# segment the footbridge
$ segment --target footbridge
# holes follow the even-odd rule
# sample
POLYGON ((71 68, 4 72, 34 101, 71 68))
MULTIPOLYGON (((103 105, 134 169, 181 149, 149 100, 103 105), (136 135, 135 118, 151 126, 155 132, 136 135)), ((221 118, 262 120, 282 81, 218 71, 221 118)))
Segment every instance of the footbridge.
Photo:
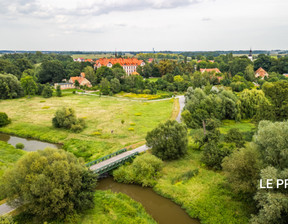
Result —
POLYGON ((87 167, 94 172, 100 175, 108 172, 120 166, 125 163, 133 160, 139 153, 144 152, 149 149, 149 147, 145 145, 142 146, 137 148, 129 151, 128 152, 126 148, 120 150, 116 152, 100 158, 96 160, 86 164, 87 167))

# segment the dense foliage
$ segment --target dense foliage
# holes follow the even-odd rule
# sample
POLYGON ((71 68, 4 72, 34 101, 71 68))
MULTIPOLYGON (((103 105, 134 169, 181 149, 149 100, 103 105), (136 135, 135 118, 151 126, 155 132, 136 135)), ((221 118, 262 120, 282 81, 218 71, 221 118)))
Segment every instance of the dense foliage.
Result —
POLYGON ((21 97, 24 94, 20 83, 14 75, 9 74, 5 75, 6 74, 0 74, 0 99, 9 99, 21 97))
POLYGON ((0 127, 4 126, 10 123, 11 121, 8 117, 8 115, 6 113, 2 112, 0 112, 0 127))
POLYGON ((188 143, 187 130, 186 126, 182 124, 175 121, 168 120, 167 122, 158 125, 158 127, 147 133, 146 139, 147 145, 152 148, 152 154, 164 160, 171 160, 179 158, 183 156, 187 151, 188 143))
POLYGON ((28 153, 24 156, 16 163, 14 167, 6 171, 3 178, 4 191, 11 204, 21 205, 25 203, 25 210, 41 219, 62 219, 69 215, 77 211, 81 211, 94 206, 93 197, 93 193, 96 183, 97 178, 93 172, 87 170, 83 164, 72 154, 62 150, 45 148, 46 150, 28 153))
POLYGON ((70 108, 62 108, 57 110, 53 119, 52 118, 52 123, 54 127, 58 128, 62 128, 70 130, 74 132, 78 132, 82 131, 85 126, 85 122, 82 118, 78 119, 76 116, 74 109, 70 108))
POLYGON ((139 184, 143 186, 149 186, 151 187, 155 185, 160 175, 160 172, 163 166, 163 162, 158 158, 150 154, 146 153, 146 154, 136 157, 136 158, 131 164, 124 166, 122 166, 113 172, 114 179, 119 182, 128 183, 134 183, 139 184))

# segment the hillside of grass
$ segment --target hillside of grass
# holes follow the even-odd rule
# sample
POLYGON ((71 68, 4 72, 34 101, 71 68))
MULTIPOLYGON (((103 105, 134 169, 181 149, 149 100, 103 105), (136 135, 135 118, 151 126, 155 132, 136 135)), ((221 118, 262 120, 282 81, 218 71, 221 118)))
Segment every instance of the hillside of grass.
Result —
POLYGON ((72 152, 79 157, 83 157, 86 161, 90 161, 136 143, 144 140, 147 132, 156 127, 160 122, 164 122, 171 117, 174 104, 173 100, 168 100, 153 102, 140 102, 115 98, 104 98, 97 96, 71 94, 71 92, 64 92, 64 97, 54 97, 46 99, 39 97, 25 98, 0 101, 1 111, 6 113, 12 121, 10 125, 0 128, 1 132, 8 133, 23 137, 29 137, 49 142, 63 144, 63 148, 68 151, 72 152), (81 133, 74 133, 70 131, 62 129, 57 129, 52 127, 52 119, 57 109, 62 107, 71 107, 75 110, 78 117, 85 119, 87 126, 81 133))

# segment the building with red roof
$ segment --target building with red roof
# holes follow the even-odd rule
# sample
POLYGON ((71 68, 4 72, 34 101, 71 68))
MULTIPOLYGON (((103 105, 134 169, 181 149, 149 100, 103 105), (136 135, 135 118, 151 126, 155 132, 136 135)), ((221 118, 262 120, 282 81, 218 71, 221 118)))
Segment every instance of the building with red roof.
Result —
POLYGON ((101 58, 97 60, 96 61, 94 65, 94 69, 99 68, 102 66, 106 66, 110 68, 112 68, 113 65, 119 63, 123 68, 128 75, 130 75, 135 72, 138 66, 143 66, 146 64, 142 61, 144 60, 139 60, 136 58, 101 58))
POLYGON ((69 83, 73 83, 73 84, 75 88, 75 81, 77 80, 79 82, 80 86, 83 86, 92 87, 91 83, 90 82, 90 81, 85 78, 85 73, 83 72, 81 72, 80 76, 74 77, 70 77, 69 82, 69 83))
POLYGON ((269 75, 262 67, 261 67, 257 69, 255 73, 255 76, 256 78, 261 77, 263 80, 265 76, 266 77, 267 77, 268 79, 269 75))
POLYGON ((216 73, 214 74, 218 73, 222 73, 221 72, 218 68, 212 68, 208 69, 204 68, 206 69, 200 69, 201 74, 202 73, 207 72, 216 73))

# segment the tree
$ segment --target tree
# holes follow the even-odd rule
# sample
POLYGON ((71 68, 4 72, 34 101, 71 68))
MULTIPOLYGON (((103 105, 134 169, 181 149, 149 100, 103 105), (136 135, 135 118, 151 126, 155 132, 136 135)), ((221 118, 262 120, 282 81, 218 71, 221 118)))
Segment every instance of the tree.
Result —
POLYGON ((62 81, 62 79, 66 78, 66 73, 63 66, 61 62, 57 60, 54 60, 50 61, 46 61, 41 64, 41 70, 40 70, 38 75, 39 77, 39 82, 41 83, 45 83, 49 82, 49 83, 53 82, 54 83, 58 83, 62 81))
POLYGON ((44 98, 48 98, 52 97, 53 93, 53 91, 50 85, 48 84, 46 84, 43 89, 42 91, 42 95, 44 98))
POLYGON ((229 70, 233 76, 240 72, 244 74, 245 72, 245 70, 249 64, 253 64, 252 63, 247 57, 237 57, 235 58, 234 58, 232 62, 229 63, 230 68, 229 70))
POLYGON ((36 152, 31 152, 25 155, 15 164, 13 168, 6 171, 2 179, 5 193, 8 198, 10 204, 22 205, 25 204, 24 208, 29 213, 34 215, 43 220, 48 219, 62 219, 69 215, 77 211, 81 211, 93 207, 93 192, 96 185, 97 177, 92 171, 88 171, 84 164, 72 154, 63 150, 47 148, 36 152))
POLYGON ((165 124, 159 124, 158 127, 147 133, 146 138, 147 146, 152 148, 152 154, 164 160, 170 160, 177 159, 183 156, 187 151, 188 143, 187 130, 186 126, 175 121, 168 120, 165 124))
POLYGON ((77 89, 78 88, 80 87, 80 84, 78 80, 75 80, 74 85, 77 89))
POLYGON ((66 108, 64 107, 57 110, 53 119, 52 118, 52 123, 55 128, 62 128, 74 131, 75 132, 79 132, 83 130, 85 126, 85 121, 82 119, 78 119, 74 110, 75 109, 70 108, 66 108))
MULTIPOLYGON (((254 89, 250 90, 246 89, 239 94, 239 99, 241 102, 241 117, 246 119, 250 119, 254 117, 256 114, 260 104, 266 101, 267 103, 268 101, 268 100, 263 92, 264 91, 254 89)), ((260 111, 260 113, 264 112, 265 111, 260 111)))
POLYGON ((100 83, 100 90, 103 95, 108 95, 110 92, 111 86, 109 81, 105 78, 103 78, 100 83))
POLYGON ((268 71, 270 70, 271 64, 271 57, 264 54, 259 54, 257 59, 254 62, 254 69, 256 70, 261 67, 265 70, 268 71))
POLYGON ((111 83, 111 89, 113 93, 119 93, 121 90, 121 86, 120 82, 117 78, 113 78, 115 79, 112 79, 110 83, 111 83))
POLYGON ((87 66, 84 68, 85 78, 90 81, 92 85, 96 85, 96 75, 94 70, 91 66, 87 66))
POLYGON ((253 65, 249 64, 245 69, 244 74, 245 79, 249 81, 253 81, 255 79, 254 68, 253 70, 253 65))
POLYGON ((0 99, 9 99, 22 97, 24 95, 23 90, 21 86, 21 84, 18 80, 16 76, 9 74, 0 74, 0 99))
POLYGON ((0 127, 4 126, 12 122, 10 121, 12 120, 10 120, 5 112, 0 112, 0 127))
POLYGON ((261 121, 258 126, 258 130, 255 136, 254 135, 255 140, 254 141, 258 148, 262 157, 262 158, 266 165, 270 165, 279 169, 283 169, 288 168, 288 152, 287 148, 288 130, 288 121, 282 122, 276 122, 274 123, 270 121, 261 121))
POLYGON ((103 78, 105 78, 109 81, 114 78, 113 70, 110 68, 106 66, 101 66, 101 67, 97 69, 96 73, 96 77, 97 83, 100 83, 103 78))
POLYGON ((57 97, 61 97, 62 95, 61 86, 59 85, 57 85, 56 90, 56 95, 57 97))
POLYGON ((273 83, 271 83, 267 82, 263 84, 262 89, 265 94, 265 95, 270 101, 273 106, 273 108, 275 112, 276 120, 282 121, 280 120, 288 119, 288 81, 283 80, 273 83))
POLYGON ((252 220, 251 218, 250 223, 255 224, 264 224, 268 223, 283 224, 287 223, 288 216, 287 189, 284 188, 284 186, 276 187, 277 179, 281 179, 285 181, 288 175, 288 169, 281 171, 271 166, 269 166, 262 170, 261 169, 260 178, 265 184, 268 179, 272 179, 273 184, 272 189, 261 189, 258 183, 258 190, 254 198, 258 203, 259 213, 256 215, 252 215, 252 220))
POLYGON ((27 94, 29 99, 30 97, 30 95, 35 95, 37 91, 37 85, 32 76, 24 76, 26 77, 22 77, 20 81, 22 87, 26 96, 27 94))
POLYGON ((252 146, 248 146, 247 148, 243 148, 239 150, 235 150, 231 155, 223 159, 222 167, 227 179, 229 184, 232 188, 235 193, 240 193, 246 195, 247 193, 247 198, 251 198, 251 197, 256 191, 259 178, 260 172, 262 165, 259 152, 252 146))

